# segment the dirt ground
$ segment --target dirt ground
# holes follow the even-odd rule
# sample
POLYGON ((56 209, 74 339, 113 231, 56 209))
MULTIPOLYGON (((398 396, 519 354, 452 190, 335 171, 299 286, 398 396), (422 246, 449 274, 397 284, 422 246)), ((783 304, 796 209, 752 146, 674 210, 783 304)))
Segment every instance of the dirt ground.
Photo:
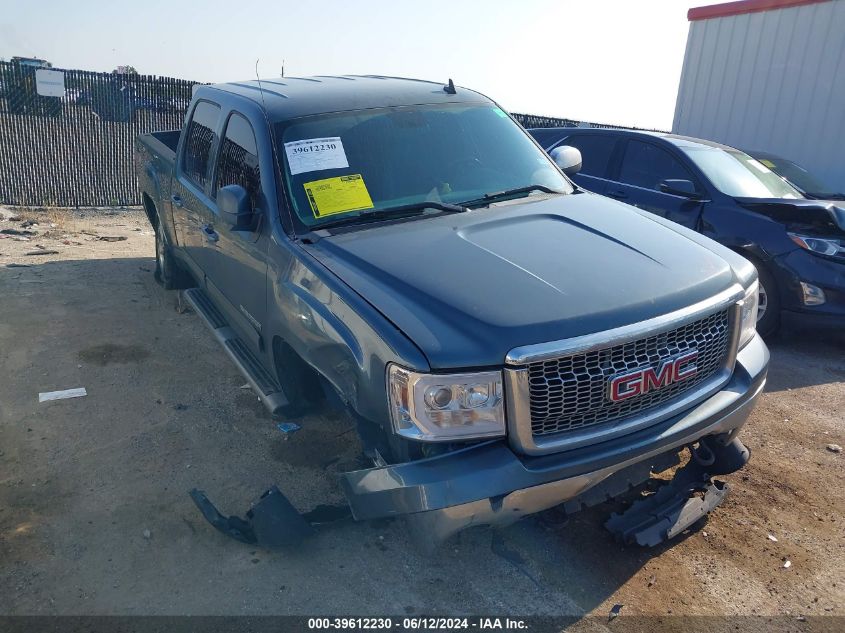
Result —
POLYGON ((766 615, 796 622, 815 615, 845 615, 845 455, 827 449, 830 444, 845 445, 845 333, 787 332, 771 343, 772 359, 768 386, 742 437, 753 453, 747 468, 725 478, 734 486, 730 496, 699 529, 655 550, 618 546, 600 525, 612 507, 599 507, 562 522, 554 510, 498 532, 482 530, 462 534, 431 556, 415 550, 402 521, 336 525, 294 551, 262 551, 225 538, 207 525, 186 494, 194 486, 204 489, 225 513, 240 514, 268 484, 276 482, 300 510, 341 500, 336 474, 362 465, 351 423, 342 415, 298 419, 304 429, 286 440, 196 315, 177 308, 177 294, 163 291, 153 280, 153 234, 138 209, 93 212, 23 211, 19 220, 0 219, 0 229, 22 229, 22 220, 37 220, 30 239, 0 238, 0 614, 495 614, 606 616, 614 604, 623 605, 622 615, 766 615), (38 393, 84 386, 88 396, 38 404, 38 393), (41 250, 59 253, 26 255, 41 250))

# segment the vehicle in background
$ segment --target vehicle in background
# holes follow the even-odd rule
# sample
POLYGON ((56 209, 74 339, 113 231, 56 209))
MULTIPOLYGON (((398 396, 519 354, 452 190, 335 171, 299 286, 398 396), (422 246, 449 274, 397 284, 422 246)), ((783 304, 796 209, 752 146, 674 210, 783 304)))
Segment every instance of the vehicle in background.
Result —
POLYGON ((669 134, 616 129, 558 128, 557 136, 548 130, 528 130, 542 139, 547 152, 567 145, 581 150, 583 163, 580 172, 572 177, 583 188, 630 204, 696 230, 736 251, 754 263, 760 276, 760 307, 758 313, 758 331, 768 336, 777 330, 783 318, 839 327, 845 325, 845 207, 832 202, 810 200, 763 164, 737 149, 704 140, 669 134))
POLYGON ((821 182, 819 178, 795 162, 770 153, 755 150, 746 152, 786 180, 807 198, 814 199, 837 201, 845 201, 845 193, 839 192, 821 182))
MULTIPOLYGON (((166 287, 188 286, 185 295, 271 412, 289 417, 313 410, 323 399, 345 409, 354 421, 373 468, 343 474, 342 485, 355 519, 409 515, 423 536, 438 541, 465 527, 506 523, 565 502, 569 512, 614 497, 672 465, 686 446, 693 456, 664 494, 653 496, 607 523, 620 539, 654 545, 690 525, 722 500, 726 489, 709 477, 741 468, 749 454, 737 436, 765 382, 769 353, 756 331, 757 273, 747 260, 699 234, 632 207, 576 189, 562 172, 578 168, 577 150, 557 152, 555 163, 496 102, 468 89, 431 82, 377 76, 274 79, 197 87, 183 129, 141 135, 135 161, 144 206, 156 235, 157 276, 166 287)), ((257 518, 280 509, 281 491, 271 488, 245 520, 230 521, 197 489, 191 495, 209 522, 230 535, 277 523, 257 518)))
POLYGON ((101 120, 115 122, 128 122, 133 120, 139 111, 162 112, 173 109, 169 99, 163 96, 148 95, 138 90, 137 75, 113 73, 102 80, 94 83, 80 95, 86 103, 90 104, 92 113, 101 120))

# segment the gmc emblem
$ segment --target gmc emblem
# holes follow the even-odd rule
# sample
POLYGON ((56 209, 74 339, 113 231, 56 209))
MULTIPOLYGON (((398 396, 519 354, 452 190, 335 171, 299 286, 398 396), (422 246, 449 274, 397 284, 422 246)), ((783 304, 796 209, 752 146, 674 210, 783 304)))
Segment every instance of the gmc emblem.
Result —
POLYGON ((698 351, 694 349, 661 361, 657 369, 650 367, 641 368, 611 377, 608 387, 608 399, 614 402, 624 401, 629 398, 645 394, 653 390, 662 388, 674 383, 688 379, 697 374, 698 369, 695 363, 698 356, 698 351))

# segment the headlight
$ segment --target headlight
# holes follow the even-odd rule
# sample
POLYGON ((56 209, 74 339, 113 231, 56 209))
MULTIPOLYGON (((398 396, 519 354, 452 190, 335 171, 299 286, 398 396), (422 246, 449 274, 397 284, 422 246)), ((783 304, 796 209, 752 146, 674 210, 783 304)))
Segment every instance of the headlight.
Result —
POLYGON ((829 256, 845 256, 845 250, 841 240, 800 235, 801 234, 788 233, 788 236, 800 247, 814 252, 829 256))
POLYGON ((740 309, 741 313, 741 321, 739 343, 739 348, 741 348, 751 340, 756 333, 756 329, 759 295, 759 283, 756 279, 746 291, 741 303, 740 309))
POLYGON ((461 439, 503 436, 505 432, 504 408, 502 394, 502 375, 500 371, 457 374, 420 374, 391 364, 388 371, 389 406, 394 429, 397 434, 412 439, 435 442, 461 439))

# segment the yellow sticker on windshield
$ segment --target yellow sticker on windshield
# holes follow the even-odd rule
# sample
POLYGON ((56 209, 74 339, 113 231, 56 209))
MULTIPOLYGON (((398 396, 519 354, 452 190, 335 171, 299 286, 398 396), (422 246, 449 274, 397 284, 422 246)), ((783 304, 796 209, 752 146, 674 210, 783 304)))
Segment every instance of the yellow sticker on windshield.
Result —
POLYGON ((304 187, 314 218, 320 218, 331 215, 344 213, 352 211, 373 208, 373 203, 362 177, 360 174, 341 176, 304 183, 304 187))
POLYGON ((770 169, 774 170, 775 166, 774 163, 769 160, 765 159, 760 159, 760 162, 770 169))

